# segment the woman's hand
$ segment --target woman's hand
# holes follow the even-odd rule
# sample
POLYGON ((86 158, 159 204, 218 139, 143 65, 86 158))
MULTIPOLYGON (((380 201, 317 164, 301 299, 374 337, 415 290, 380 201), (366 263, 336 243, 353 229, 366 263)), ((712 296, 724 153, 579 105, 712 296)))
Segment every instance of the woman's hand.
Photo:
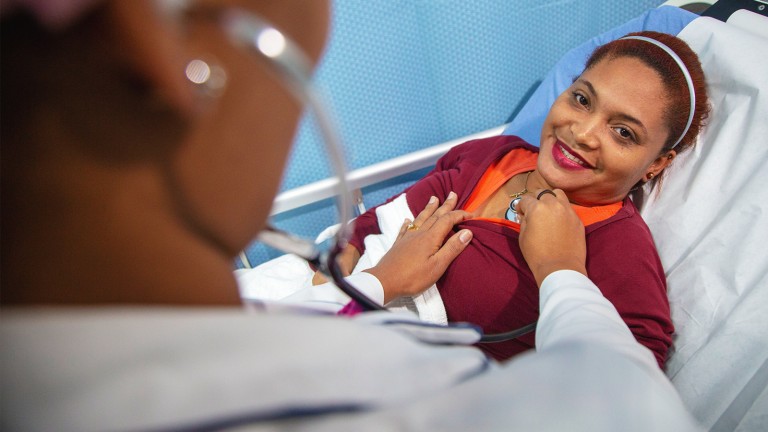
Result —
MULTIPOLYGON (((359 260, 361 256, 357 248, 350 244, 348 244, 337 257, 338 266, 343 276, 349 276, 359 260)), ((328 281, 324 274, 319 271, 316 271, 312 280, 312 285, 318 285, 326 283, 328 281)))
POLYGON ((520 247, 528 265, 532 271, 538 286, 551 273, 558 270, 574 270, 586 275, 586 246, 584 226, 572 208, 564 192, 556 188, 553 193, 537 191, 535 196, 527 195, 520 201, 517 207, 521 225, 519 241, 520 247), (534 197, 539 195, 540 199, 534 197))
POLYGON ((453 226, 469 217, 469 213, 457 210, 453 210, 457 201, 456 193, 451 192, 442 206, 434 196, 412 223, 406 219, 400 230, 398 237, 392 247, 382 258, 376 266, 365 271, 375 275, 384 288, 384 300, 385 304, 401 296, 413 296, 421 293, 437 281, 443 274, 448 266, 468 244, 472 237, 471 231, 465 229, 458 232, 446 240, 446 236, 451 232, 453 226))

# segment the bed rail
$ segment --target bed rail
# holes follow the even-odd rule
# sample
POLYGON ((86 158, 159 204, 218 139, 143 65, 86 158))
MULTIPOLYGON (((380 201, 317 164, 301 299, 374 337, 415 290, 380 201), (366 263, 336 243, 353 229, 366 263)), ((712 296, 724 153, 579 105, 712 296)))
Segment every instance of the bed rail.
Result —
MULTIPOLYGON (((358 191, 362 188, 434 165, 439 158, 453 147, 469 140, 499 135, 507 125, 502 125, 473 134, 455 139, 430 147, 348 172, 347 180, 350 188, 358 191)), ((271 212, 272 216, 330 198, 336 195, 336 190, 338 182, 335 178, 328 178, 282 192, 275 199, 271 212)))

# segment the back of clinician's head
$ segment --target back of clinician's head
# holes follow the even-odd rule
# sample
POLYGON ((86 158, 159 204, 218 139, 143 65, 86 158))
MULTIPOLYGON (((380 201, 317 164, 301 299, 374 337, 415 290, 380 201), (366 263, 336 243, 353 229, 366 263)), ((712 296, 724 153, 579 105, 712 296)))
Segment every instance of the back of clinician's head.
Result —
POLYGON ((239 297, 231 275, 231 258, 249 243, 264 224, 278 185, 302 108, 254 55, 229 40, 217 17, 227 7, 238 7, 271 21, 305 49, 314 62, 320 58, 327 34, 329 5, 323 0, 215 0, 183 1, 143 0, 19 0, 2 2, 1 68, 2 246, 2 303, 236 303, 239 297), (215 92, 188 79, 184 71, 192 60, 202 60, 226 77, 223 86, 215 92))

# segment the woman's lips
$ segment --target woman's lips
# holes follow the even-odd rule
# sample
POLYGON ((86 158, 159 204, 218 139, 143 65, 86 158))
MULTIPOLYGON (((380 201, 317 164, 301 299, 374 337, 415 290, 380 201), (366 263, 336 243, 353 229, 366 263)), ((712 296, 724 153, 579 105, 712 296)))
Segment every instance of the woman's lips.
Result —
POLYGON ((565 169, 572 170, 593 169, 592 165, 587 162, 569 147, 557 139, 552 148, 552 154, 553 158, 558 165, 565 169))

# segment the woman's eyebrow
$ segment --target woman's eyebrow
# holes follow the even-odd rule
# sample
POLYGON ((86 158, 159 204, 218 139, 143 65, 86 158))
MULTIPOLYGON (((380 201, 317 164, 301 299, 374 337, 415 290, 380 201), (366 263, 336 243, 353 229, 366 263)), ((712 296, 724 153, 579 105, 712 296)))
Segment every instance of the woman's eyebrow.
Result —
POLYGON ((578 78, 577 82, 583 83, 588 89, 590 93, 592 93, 596 99, 598 95, 593 85, 587 80, 582 78, 578 78))
MULTIPOLYGON (((615 118, 628 123, 634 123, 637 127, 641 129, 643 134, 647 134, 647 130, 642 121, 641 121, 635 117, 623 112, 615 113, 615 118)), ((589 91, 592 95, 594 100, 599 100, 598 94, 593 85, 587 80, 580 77, 577 81, 583 84, 587 87, 589 91)))
POLYGON ((638 119, 632 116, 625 113, 617 113, 615 117, 620 120, 626 122, 630 123, 634 123, 641 131, 644 135, 647 134, 647 130, 643 123, 638 119))

